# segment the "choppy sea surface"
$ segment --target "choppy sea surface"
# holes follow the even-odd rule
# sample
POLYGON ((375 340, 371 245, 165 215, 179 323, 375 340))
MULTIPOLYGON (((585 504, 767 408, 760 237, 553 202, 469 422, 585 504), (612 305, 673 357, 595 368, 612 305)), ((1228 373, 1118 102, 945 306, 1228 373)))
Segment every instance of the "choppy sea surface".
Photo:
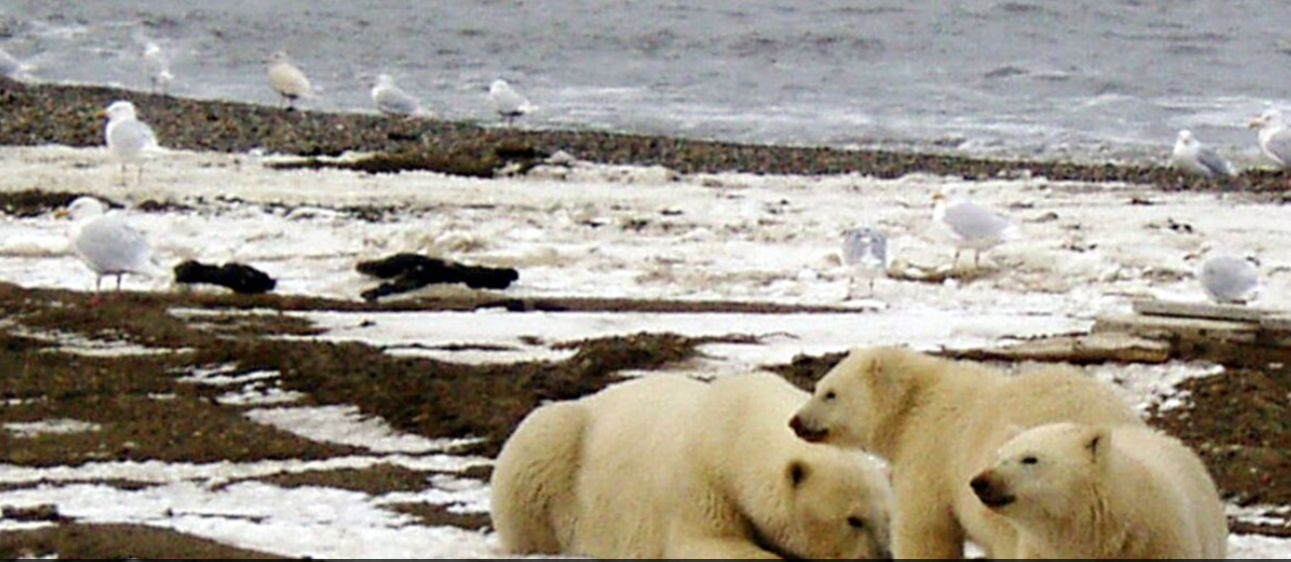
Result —
POLYGON ((376 74, 388 72, 442 117, 491 120, 484 92, 494 77, 505 77, 540 107, 525 126, 598 129, 780 144, 907 147, 1019 156, 1160 159, 1183 127, 1237 159, 1257 160, 1253 134, 1244 125, 1265 108, 1291 106, 1291 3, 1262 0, 949 0, 940 2, 812 0, 671 1, 667 0, 314 0, 0 0, 0 46, 29 63, 30 80, 149 88, 140 53, 150 40, 170 54, 176 95, 277 103, 264 78, 264 58, 275 50, 287 50, 323 92, 307 105, 323 110, 373 110, 367 93, 376 74))

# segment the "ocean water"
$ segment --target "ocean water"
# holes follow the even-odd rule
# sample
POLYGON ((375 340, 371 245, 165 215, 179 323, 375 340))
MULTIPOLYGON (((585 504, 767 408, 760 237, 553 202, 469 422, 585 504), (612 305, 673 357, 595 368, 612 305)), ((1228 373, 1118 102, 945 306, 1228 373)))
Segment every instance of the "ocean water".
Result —
POLYGON ((1239 160, 1257 160, 1253 134, 1244 124, 1268 106, 1291 106, 1291 3, 1262 0, 952 0, 913 3, 905 0, 741 0, 735 1, 607 0, 274 0, 0 0, 0 46, 30 62, 32 80, 149 87, 140 55, 146 41, 156 41, 173 54, 174 94, 277 104, 264 79, 264 57, 286 49, 324 92, 306 106, 327 111, 373 110, 367 93, 376 74, 386 71, 443 117, 490 120, 485 94, 489 81, 504 76, 540 107, 524 126, 598 129, 768 143, 849 146, 893 146, 1023 156, 1161 159, 1181 127, 1239 160))

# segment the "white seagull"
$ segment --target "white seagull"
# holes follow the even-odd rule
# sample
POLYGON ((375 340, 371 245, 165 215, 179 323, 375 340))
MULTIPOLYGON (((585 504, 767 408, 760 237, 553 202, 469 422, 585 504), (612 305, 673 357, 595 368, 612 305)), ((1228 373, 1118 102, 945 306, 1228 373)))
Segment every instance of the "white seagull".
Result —
POLYGON ((290 108, 294 108, 296 100, 303 98, 311 98, 315 95, 312 85, 303 72, 291 62, 287 54, 283 50, 272 54, 268 60, 268 80, 270 85, 287 103, 290 108))
POLYGON ((851 269, 848 288, 847 300, 854 298, 854 281, 858 275, 867 279, 869 284, 869 296, 874 296, 875 277, 886 275, 889 262, 887 240, 887 236, 872 227, 864 226, 845 231, 842 248, 842 262, 851 269))
POLYGON ((957 267, 961 252, 966 249, 975 251, 974 268, 980 267, 980 253, 994 247, 1016 234, 1016 227, 1004 217, 961 196, 955 195, 950 188, 944 188, 933 195, 934 206, 933 219, 945 228, 956 244, 956 251, 952 268, 957 267))
POLYGON ((371 89, 371 96, 379 111, 386 114, 399 115, 420 116, 424 114, 421 102, 398 86, 390 75, 382 74, 377 77, 376 85, 371 89))
POLYGON ((1249 124, 1250 128, 1259 130, 1258 139, 1260 148, 1265 156, 1282 168, 1291 167, 1291 132, 1286 125, 1282 112, 1276 109, 1269 109, 1249 124))
POLYGON ((1258 296, 1261 289, 1258 269, 1250 260, 1238 258, 1221 251, 1207 248, 1205 251, 1208 255, 1200 265, 1196 275, 1207 295, 1215 302, 1221 304, 1244 304, 1254 301, 1258 296))
POLYGON ((1198 141, 1190 130, 1180 130, 1172 154, 1172 162, 1178 168, 1187 172, 1208 177, 1237 177, 1237 171, 1231 163, 1220 156, 1212 149, 1198 141))
POLYGON ((168 89, 175 77, 170 70, 170 63, 169 56, 157 42, 148 41, 144 47, 142 56, 146 72, 151 83, 153 93, 166 94, 168 89))
POLYGON ((159 276, 163 274, 160 269, 153 261, 151 248, 142 234, 129 226, 118 212, 108 212, 102 202, 92 197, 80 197, 73 201, 62 215, 69 215, 75 223, 70 231, 69 242, 72 252, 90 269, 96 274, 95 291, 100 291, 102 279, 106 276, 117 276, 117 291, 121 289, 122 277, 127 274, 137 274, 147 276, 159 276))
POLYGON ((488 97, 489 101, 495 112, 509 124, 513 123, 515 119, 531 111, 533 107, 526 98, 514 90, 505 80, 497 79, 491 84, 488 97))
POLYGON ((142 184, 143 160, 162 152, 155 133, 149 125, 137 119, 136 107, 130 101, 115 101, 102 114, 109 119, 105 131, 105 140, 111 154, 122 164, 122 185, 126 183, 128 173, 127 166, 131 163, 138 164, 138 181, 142 184))

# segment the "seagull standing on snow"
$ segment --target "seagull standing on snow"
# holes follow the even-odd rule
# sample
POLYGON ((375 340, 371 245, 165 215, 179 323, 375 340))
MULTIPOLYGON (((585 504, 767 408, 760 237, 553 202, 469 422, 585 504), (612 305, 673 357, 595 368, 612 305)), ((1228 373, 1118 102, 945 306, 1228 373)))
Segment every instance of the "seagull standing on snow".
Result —
POLYGON ((1215 302, 1221 304, 1245 304, 1256 300, 1261 289, 1258 269, 1250 260, 1237 258, 1220 251, 1207 249, 1208 255, 1197 270, 1197 277, 1207 295, 1215 302))
POLYGON ((285 52, 280 51, 272 54, 268 60, 268 80, 270 85, 287 103, 290 109, 294 109, 296 100, 313 97, 314 93, 311 83, 302 71, 292 63, 285 52))
POLYGON ((148 276, 158 276, 162 274, 161 270, 152 260, 152 250, 142 234, 128 225, 117 212, 107 213, 105 205, 94 197, 80 197, 71 203, 63 215, 69 215, 75 223, 69 235, 70 248, 79 259, 96 274, 95 291, 99 292, 103 277, 115 275, 117 279, 117 291, 121 289, 122 277, 127 274, 138 274, 148 276))
POLYGON ((495 112, 505 120, 509 126, 516 118, 520 117, 532 110, 532 106, 528 100, 517 92, 505 80, 497 79, 491 85, 488 98, 495 112))
POLYGON ((137 119, 135 106, 129 101, 115 101, 102 113, 109 119, 105 131, 105 140, 111 154, 122 164, 122 185, 126 183, 128 174, 127 165, 134 162, 138 165, 138 182, 142 184, 143 166, 143 159, 161 152, 156 136, 150 126, 137 119))
POLYGON ((871 227, 860 227, 845 231, 842 249, 842 262, 851 269, 848 288, 847 300, 854 298, 854 280, 858 275, 868 279, 869 287, 869 296, 874 296, 875 277, 886 274, 888 266, 887 236, 871 227))
POLYGON ((1231 163, 1221 157, 1212 149, 1199 142, 1189 130, 1180 130, 1172 154, 1172 161, 1175 166, 1183 171, 1208 177, 1224 177, 1231 178, 1237 176, 1237 171, 1231 163))
POLYGON ((1286 125, 1282 112, 1276 109, 1270 109, 1249 124, 1250 128, 1259 130, 1258 141, 1263 154, 1281 168, 1291 167, 1291 132, 1286 125))
POLYGON ((377 77, 376 85, 371 89, 371 96, 379 111, 386 114, 396 115, 423 116, 423 109, 420 101, 398 86, 390 75, 382 74, 377 77))
POLYGON ((980 253, 994 247, 1012 236, 1016 233, 1016 227, 1004 217, 969 200, 953 194, 950 189, 944 189, 933 194, 934 208, 934 220, 943 226, 954 240, 956 245, 956 251, 952 268, 957 267, 961 252, 966 249, 974 250, 974 268, 980 267, 980 253))

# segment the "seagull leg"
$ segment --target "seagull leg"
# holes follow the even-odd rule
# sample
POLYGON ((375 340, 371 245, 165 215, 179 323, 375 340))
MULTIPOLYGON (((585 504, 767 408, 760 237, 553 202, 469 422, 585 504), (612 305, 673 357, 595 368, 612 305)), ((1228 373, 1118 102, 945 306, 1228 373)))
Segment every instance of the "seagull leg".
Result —
POLYGON ((123 274, 119 273, 117 275, 116 292, 120 293, 122 286, 123 274))
POLYGON ((980 250, 975 250, 974 265, 974 269, 976 270, 980 268, 980 257, 981 253, 980 250))
POLYGON ((137 177, 137 185, 142 187, 143 179, 143 171, 144 167, 142 163, 138 164, 137 177))
POLYGON ((875 290, 875 278, 871 277, 869 280, 869 292, 868 296, 872 298, 876 295, 875 290))
POLYGON ((953 260, 952 265, 952 271, 957 270, 959 260, 961 255, 961 249, 956 249, 953 260))

